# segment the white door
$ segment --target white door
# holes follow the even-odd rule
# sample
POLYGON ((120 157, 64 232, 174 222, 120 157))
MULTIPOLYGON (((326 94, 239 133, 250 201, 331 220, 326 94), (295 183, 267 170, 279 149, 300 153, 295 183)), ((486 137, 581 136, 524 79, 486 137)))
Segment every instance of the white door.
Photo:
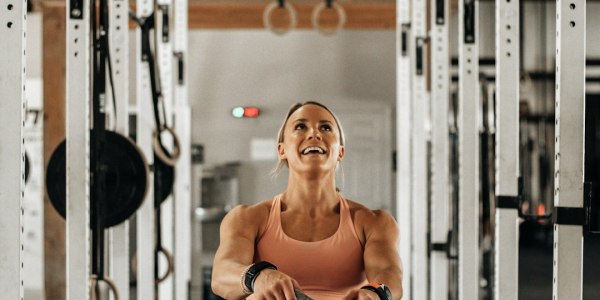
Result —
POLYGON ((339 118, 345 133, 346 143, 346 155, 342 163, 342 168, 338 171, 337 184, 345 197, 365 205, 371 209, 384 209, 391 212, 393 207, 392 190, 392 107, 381 104, 365 101, 358 104, 353 104, 343 108, 332 108, 339 118))

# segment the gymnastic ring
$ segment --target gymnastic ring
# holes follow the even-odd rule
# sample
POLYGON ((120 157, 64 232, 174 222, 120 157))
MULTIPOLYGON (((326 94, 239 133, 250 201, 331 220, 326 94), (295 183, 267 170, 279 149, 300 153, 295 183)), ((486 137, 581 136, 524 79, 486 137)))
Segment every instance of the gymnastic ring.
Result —
POLYGON ((263 13, 263 23, 266 28, 275 34, 282 35, 293 29, 297 26, 297 15, 296 11, 293 6, 286 1, 283 2, 283 7, 288 11, 290 20, 287 28, 275 28, 271 22, 271 18, 272 12, 276 9, 280 7, 278 1, 273 1, 267 5, 263 13))
POLYGON ((131 266, 131 271, 133 274, 137 274, 137 253, 134 253, 132 257, 131 258, 130 262, 131 266))
POLYGON ((156 156, 160 159, 166 164, 170 166, 174 166, 178 160, 181 152, 180 149, 180 143, 177 135, 174 130, 166 126, 154 132, 153 137, 153 149, 156 156), (160 134, 165 131, 170 133, 173 138, 173 149, 172 153, 167 153, 166 149, 162 146, 159 138, 160 134))
POLYGON ((105 276, 103 279, 98 279, 96 275, 92 275, 90 278, 90 290, 89 288, 90 295, 90 299, 94 299, 99 300, 103 299, 101 291, 98 285, 99 281, 103 281, 108 285, 109 289, 109 291, 112 291, 114 300, 118 300, 120 299, 118 290, 115 283, 110 278, 105 276))
POLYGON ((330 36, 335 34, 343 28, 346 22, 347 17, 344 9, 340 5, 335 2, 331 2, 331 8, 336 10, 338 17, 338 23, 335 27, 331 28, 325 28, 321 27, 320 22, 320 17, 321 13, 324 9, 328 8, 326 2, 321 2, 314 8, 312 12, 311 17, 312 26, 322 34, 330 36))
POLYGON ((173 273, 173 258, 171 254, 163 247, 158 248, 158 252, 163 254, 167 260, 167 270, 164 275, 158 277, 155 283, 159 284, 165 280, 169 277, 169 275, 173 273))

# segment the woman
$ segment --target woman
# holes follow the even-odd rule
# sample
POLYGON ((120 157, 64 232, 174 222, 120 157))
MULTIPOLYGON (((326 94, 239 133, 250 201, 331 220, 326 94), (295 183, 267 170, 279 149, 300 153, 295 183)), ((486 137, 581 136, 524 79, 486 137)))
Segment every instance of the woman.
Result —
POLYGON ((288 185, 286 191, 270 199, 251 206, 241 205, 228 212, 221 225, 221 241, 214 260, 212 282, 213 292, 227 299, 297 299, 294 291, 300 291, 316 300, 343 299, 400 299, 402 295, 402 268, 397 249, 399 230, 392 216, 381 210, 372 211, 360 204, 343 198, 336 189, 335 178, 336 168, 342 162, 345 152, 343 131, 338 120, 328 108, 318 102, 305 102, 291 107, 279 131, 277 148, 279 160, 278 169, 285 165, 289 167, 288 185))

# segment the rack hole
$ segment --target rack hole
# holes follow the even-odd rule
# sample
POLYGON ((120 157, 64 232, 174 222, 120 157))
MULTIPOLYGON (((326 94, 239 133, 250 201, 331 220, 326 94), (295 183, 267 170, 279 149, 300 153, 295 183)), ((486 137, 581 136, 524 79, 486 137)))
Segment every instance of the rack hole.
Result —
POLYGON ((509 38, 507 38, 506 41, 509 45, 511 43, 511 39, 509 38))
POLYGON ((8 4, 7 8, 8 10, 12 10, 13 9, 13 5, 12 4, 8 4))
POLYGON ((569 5, 570 9, 574 10, 576 7, 577 6, 573 3, 572 3, 569 5))
POLYGON ((576 25, 574 21, 570 21, 570 23, 569 23, 571 27, 575 27, 575 25, 576 25))
POLYGON ((12 22, 8 22, 7 25, 8 28, 12 28, 13 23, 12 22))

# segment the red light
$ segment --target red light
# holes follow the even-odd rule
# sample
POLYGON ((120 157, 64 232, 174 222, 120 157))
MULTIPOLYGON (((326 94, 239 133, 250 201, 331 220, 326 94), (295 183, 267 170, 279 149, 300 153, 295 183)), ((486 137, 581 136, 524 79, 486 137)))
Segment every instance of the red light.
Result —
POLYGON ((545 205, 543 203, 539 203, 537 207, 537 212, 536 212, 538 216, 542 216, 545 215, 546 211, 545 205))
POLYGON ((260 111, 259 108, 255 107, 244 107, 244 111, 243 116, 249 118, 253 118, 258 116, 260 111))

